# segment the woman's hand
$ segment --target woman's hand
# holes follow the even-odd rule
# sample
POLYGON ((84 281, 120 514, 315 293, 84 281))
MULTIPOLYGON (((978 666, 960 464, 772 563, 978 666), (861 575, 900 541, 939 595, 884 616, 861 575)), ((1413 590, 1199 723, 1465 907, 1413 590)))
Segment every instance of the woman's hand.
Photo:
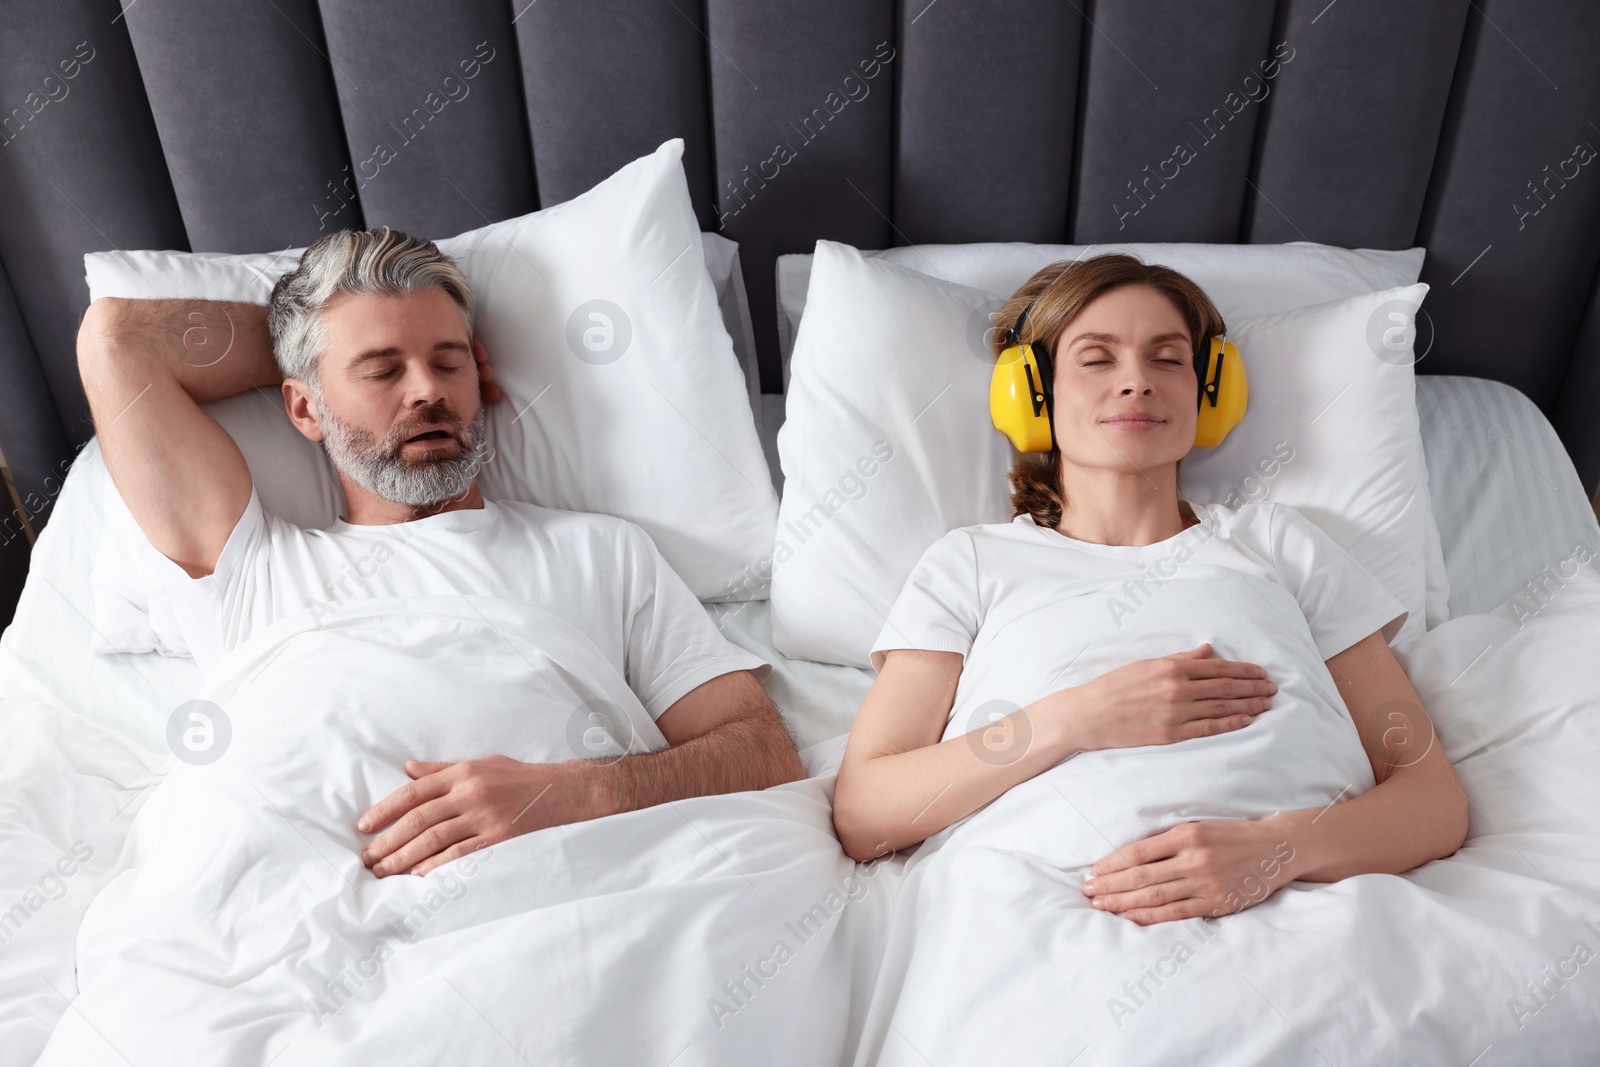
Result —
POLYGON ((1067 713, 1076 719, 1074 734, 1081 749, 1090 750, 1164 744, 1241 729, 1271 706, 1271 697, 1278 689, 1261 666, 1246 662, 1215 659, 1209 642, 1189 651, 1130 663, 1061 693, 1067 700, 1067 713))
POLYGON ((1082 889, 1095 908, 1121 915, 1141 925, 1181 919, 1229 915, 1261 902, 1294 877, 1291 866, 1297 854, 1277 823, 1271 820, 1210 820, 1185 823, 1124 847, 1094 863, 1082 889))

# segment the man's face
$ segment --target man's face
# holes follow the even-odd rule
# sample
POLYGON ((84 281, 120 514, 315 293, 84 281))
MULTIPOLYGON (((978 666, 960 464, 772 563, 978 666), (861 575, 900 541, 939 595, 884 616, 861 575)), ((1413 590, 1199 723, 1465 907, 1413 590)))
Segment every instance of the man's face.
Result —
POLYGON ((437 504, 467 492, 486 452, 485 423, 470 336, 458 306, 442 288, 431 288, 405 296, 339 294, 330 301, 322 315, 327 344, 319 363, 320 397, 313 401, 323 442, 336 468, 385 500, 416 506, 437 504))

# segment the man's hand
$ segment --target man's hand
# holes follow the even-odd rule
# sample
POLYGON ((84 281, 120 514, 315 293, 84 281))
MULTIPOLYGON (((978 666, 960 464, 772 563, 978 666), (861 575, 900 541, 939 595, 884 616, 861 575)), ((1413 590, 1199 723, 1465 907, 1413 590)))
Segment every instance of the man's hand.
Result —
POLYGON ((1219 917, 1258 904, 1293 879, 1295 851, 1272 820, 1225 819, 1188 822, 1130 844, 1094 863, 1082 889, 1094 907, 1121 915, 1141 925, 1198 917, 1219 917))
POLYGON ((362 834, 387 829, 362 852, 362 861, 380 876, 398 873, 422 874, 470 852, 527 832, 700 796, 761 789, 802 778, 805 771, 792 742, 758 679, 745 669, 711 678, 680 698, 656 720, 669 747, 607 760, 576 760, 552 764, 525 763, 500 755, 454 763, 407 761, 404 770, 414 779, 362 814, 356 826, 362 834))
POLYGON ((480 342, 473 339, 473 351, 480 382, 480 393, 482 401, 487 404, 499 401, 504 395, 502 388, 493 379, 493 371, 485 351, 480 342))
POLYGON ((592 777, 575 773, 583 764, 533 764, 499 755, 454 763, 407 760, 404 770, 415 780, 392 793, 360 816, 357 826, 363 834, 388 826, 362 853, 362 862, 380 877, 401 872, 420 875, 470 852, 534 830, 607 815, 592 777))

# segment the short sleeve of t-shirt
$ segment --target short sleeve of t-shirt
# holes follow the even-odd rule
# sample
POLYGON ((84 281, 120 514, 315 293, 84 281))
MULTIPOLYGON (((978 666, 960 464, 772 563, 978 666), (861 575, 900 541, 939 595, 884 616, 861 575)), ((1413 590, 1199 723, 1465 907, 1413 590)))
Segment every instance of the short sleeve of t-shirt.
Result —
POLYGON ((1394 639, 1409 612, 1368 570, 1323 530, 1293 507, 1274 503, 1268 532, 1275 565, 1285 588, 1297 598, 1322 658, 1329 659, 1381 628, 1386 641, 1394 639))
MULTIPOLYGON (((247 505, 230 534, 211 573, 195 579, 162 555, 156 563, 163 591, 169 596, 173 612, 164 625, 177 632, 167 641, 173 647, 187 652, 206 669, 227 651, 244 640, 261 619, 253 609, 271 593, 261 587, 266 577, 262 564, 268 554, 272 520, 264 511, 253 486, 247 505)), ((152 622, 161 622, 152 611, 152 622)))
POLYGON ((971 535, 963 530, 951 531, 927 549, 908 578, 869 654, 874 669, 881 669, 887 650, 914 649, 955 652, 965 656, 970 652, 978 632, 980 620, 975 547, 971 535))
POLYGON ((646 532, 631 523, 622 523, 622 548, 627 577, 625 612, 626 646, 626 679, 652 718, 658 718, 681 697, 708 680, 733 671, 750 669, 761 679, 772 670, 770 664, 725 639, 693 593, 660 554, 646 532))

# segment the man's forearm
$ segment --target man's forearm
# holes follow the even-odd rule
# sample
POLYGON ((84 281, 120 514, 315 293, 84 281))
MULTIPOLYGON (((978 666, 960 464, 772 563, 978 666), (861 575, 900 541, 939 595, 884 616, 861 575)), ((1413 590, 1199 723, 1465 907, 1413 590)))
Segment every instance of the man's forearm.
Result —
MULTIPOLYGON (((112 364, 143 359, 149 367, 166 372, 196 403, 211 403, 259 386, 276 386, 283 379, 274 359, 263 305, 222 301, 122 299, 96 302, 89 314, 94 317, 93 340, 112 364)), ((84 366, 86 378, 97 371, 92 361, 84 366)))
POLYGON ((760 789, 805 777, 804 767, 780 722, 772 715, 753 715, 737 718, 689 740, 655 752, 623 757, 613 762, 585 761, 571 765, 584 784, 593 788, 597 815, 625 812, 690 797, 760 789))

